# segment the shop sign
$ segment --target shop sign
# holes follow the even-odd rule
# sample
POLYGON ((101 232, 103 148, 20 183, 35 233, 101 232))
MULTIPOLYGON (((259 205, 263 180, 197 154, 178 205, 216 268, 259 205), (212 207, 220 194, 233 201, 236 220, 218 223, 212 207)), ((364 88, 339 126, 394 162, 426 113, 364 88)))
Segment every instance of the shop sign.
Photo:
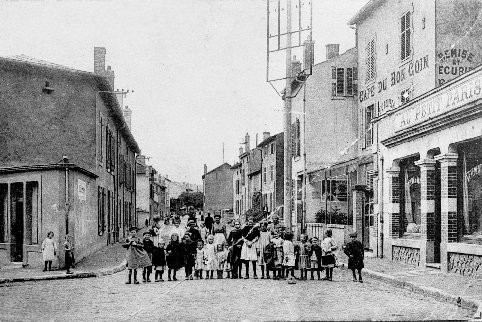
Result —
POLYGON ((438 86, 442 85, 448 81, 457 77, 473 69, 476 65, 474 61, 475 54, 467 49, 461 48, 450 48, 452 49, 447 49, 437 54, 438 62, 437 72, 438 76, 438 86))
MULTIPOLYGON (((425 56, 414 60, 404 66, 398 70, 393 71, 389 74, 390 76, 382 79, 363 89, 359 91, 359 96, 358 98, 360 103, 372 98, 382 93, 388 89, 401 83, 415 75, 429 68, 429 56, 425 54, 425 56)), ((388 111, 387 107, 394 108, 393 99, 391 102, 383 101, 377 102, 377 106, 382 106, 379 111, 384 113, 384 112, 388 111)))
POLYGON ((459 83, 435 93, 408 107, 398 112, 394 115, 395 119, 395 127, 397 132, 429 119, 455 109, 459 107, 482 98, 482 71, 481 71, 465 79, 459 83))

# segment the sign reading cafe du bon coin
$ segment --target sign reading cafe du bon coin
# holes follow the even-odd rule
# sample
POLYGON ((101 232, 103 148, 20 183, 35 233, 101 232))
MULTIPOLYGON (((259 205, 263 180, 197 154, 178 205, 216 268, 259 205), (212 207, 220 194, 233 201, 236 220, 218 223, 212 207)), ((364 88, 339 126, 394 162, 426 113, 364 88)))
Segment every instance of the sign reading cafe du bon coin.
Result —
POLYGON ((482 98, 482 70, 464 79, 461 83, 455 84, 426 97, 410 106, 395 113, 394 118, 396 131, 403 130, 414 125, 435 117, 449 111, 454 110, 466 104, 482 98))

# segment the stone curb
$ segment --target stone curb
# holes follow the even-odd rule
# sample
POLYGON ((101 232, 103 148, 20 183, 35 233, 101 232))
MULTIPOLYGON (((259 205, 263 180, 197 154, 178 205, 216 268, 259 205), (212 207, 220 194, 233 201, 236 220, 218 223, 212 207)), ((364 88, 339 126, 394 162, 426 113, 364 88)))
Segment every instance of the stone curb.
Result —
MULTIPOLYGON (((363 269, 363 273, 372 278, 377 279, 386 283, 398 286, 398 287, 403 288, 415 293, 429 296, 437 300, 442 301, 449 302, 465 309, 476 310, 476 312, 473 317, 474 320, 482 320, 482 304, 480 301, 473 299, 457 296, 436 288, 422 285, 415 283, 398 279, 391 275, 378 272, 368 269, 363 269)), ((347 270, 347 263, 341 263, 342 268, 347 270)))
POLYGON ((80 272, 72 274, 53 275, 39 276, 23 277, 5 278, 0 278, 0 285, 20 282, 35 281, 57 280, 62 279, 88 278, 105 276, 114 274, 123 271, 126 267, 126 261, 124 260, 120 265, 110 268, 100 270, 96 271, 86 272, 80 272))

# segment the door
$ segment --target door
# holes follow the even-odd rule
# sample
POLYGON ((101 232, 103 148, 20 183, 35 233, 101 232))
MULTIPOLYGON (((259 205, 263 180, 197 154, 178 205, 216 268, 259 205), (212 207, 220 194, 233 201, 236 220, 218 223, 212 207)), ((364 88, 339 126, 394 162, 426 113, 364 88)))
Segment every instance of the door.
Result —
POLYGON ((24 212, 23 187, 23 183, 12 183, 11 186, 11 226, 10 224, 11 232, 11 241, 11 250, 10 248, 11 260, 13 262, 23 262, 23 249, 24 227, 24 212))
POLYGON ((364 203, 363 224, 362 222, 363 230, 363 245, 364 249, 368 250, 371 249, 370 246, 370 223, 373 222, 373 204, 370 202, 370 198, 364 198, 364 203))

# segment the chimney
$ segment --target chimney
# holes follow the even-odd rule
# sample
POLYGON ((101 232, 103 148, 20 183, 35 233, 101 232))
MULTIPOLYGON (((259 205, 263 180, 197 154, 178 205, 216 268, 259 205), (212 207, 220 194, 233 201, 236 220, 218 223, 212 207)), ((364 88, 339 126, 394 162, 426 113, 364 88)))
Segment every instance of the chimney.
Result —
POLYGON ((94 73, 97 74, 101 74, 105 69, 105 59, 106 51, 105 47, 94 47, 94 73))
POLYGON ((245 138, 245 152, 249 152, 250 150, 250 137, 248 133, 246 133, 245 138))
POLYGON ((326 59, 329 60, 339 55, 339 44, 327 44, 326 47, 326 59))
POLYGON ((106 51, 105 47, 94 47, 94 73, 101 76, 106 77, 108 81, 111 86, 112 90, 114 89, 114 80, 115 76, 114 72, 111 68, 111 66, 107 66, 107 71, 105 68, 105 59, 106 51))
POLYGON ((306 69, 310 69, 314 64, 314 41, 312 41, 311 36, 312 35, 309 35, 307 40, 305 40, 304 45, 304 63, 303 67, 306 71, 306 69))
POLYGON ((243 146, 239 147, 239 155, 242 155, 243 153, 243 147, 241 147, 243 146))
POLYGON ((127 124, 128 128, 131 129, 131 122, 132 110, 126 106, 124 107, 123 113, 124 119, 127 124))
POLYGON ((270 132, 265 131, 264 133, 263 131, 263 141, 268 139, 270 136, 270 132))
POLYGON ((208 174, 207 173, 207 166, 208 165, 204 164, 204 175, 208 174))
POLYGON ((301 72, 301 62, 298 60, 297 60, 296 56, 293 56, 292 65, 292 75, 293 77, 297 75, 301 72))
POLYGON ((255 145, 257 148, 258 144, 258 133, 256 133, 255 145))

